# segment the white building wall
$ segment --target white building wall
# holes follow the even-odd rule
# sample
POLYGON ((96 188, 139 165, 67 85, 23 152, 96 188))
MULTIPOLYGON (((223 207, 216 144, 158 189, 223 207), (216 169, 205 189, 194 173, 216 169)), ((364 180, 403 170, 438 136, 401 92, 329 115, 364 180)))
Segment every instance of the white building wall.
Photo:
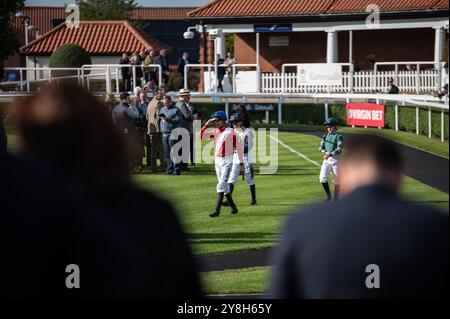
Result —
MULTIPOLYGON (((26 56, 26 68, 39 68, 48 67, 49 61, 50 56, 26 56)), ((118 64, 121 56, 91 56, 92 64, 118 64)), ((26 75, 26 79, 31 80, 49 78, 49 75, 48 71, 27 70, 26 75)), ((111 73, 114 74, 115 70, 111 69, 111 73)), ((98 72, 102 72, 100 69, 98 72)))

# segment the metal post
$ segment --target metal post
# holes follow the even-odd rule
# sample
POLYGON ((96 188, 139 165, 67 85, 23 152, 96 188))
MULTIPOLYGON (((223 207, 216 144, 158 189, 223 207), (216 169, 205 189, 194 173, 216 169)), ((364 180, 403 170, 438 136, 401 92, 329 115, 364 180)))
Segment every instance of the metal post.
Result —
POLYGON ((111 93, 111 85, 110 70, 110 66, 108 66, 110 65, 106 66, 106 74, 105 78, 106 84, 106 91, 107 93, 111 93))
POLYGON ((445 135, 444 137, 445 131, 445 126, 444 128, 445 123, 444 118, 444 111, 441 111, 441 141, 444 142, 445 140, 445 135))
POLYGON ((428 114, 428 137, 431 138, 432 136, 432 123, 431 119, 432 115, 431 111, 431 107, 429 107, 428 114))
POLYGON ((398 75, 399 69, 398 64, 395 64, 395 84, 398 86, 399 85, 398 80, 398 75))
POLYGON ((185 65, 184 68, 184 89, 188 89, 188 79, 187 74, 189 66, 187 65, 185 65))
POLYGON ((119 68, 116 68, 115 76, 116 82, 116 93, 119 94, 120 92, 120 87, 119 89, 120 84, 119 82, 119 78, 118 71, 119 73, 119 68))
POLYGON ((257 92, 259 92, 261 91, 260 78, 260 34, 258 33, 256 33, 256 56, 257 74, 257 92))
POLYGON ((225 98, 225 112, 227 116, 228 119, 229 117, 229 105, 228 98, 225 98))
POLYGON ((218 91, 218 84, 219 86, 218 79, 218 66, 217 49, 217 41, 214 40, 214 75, 215 79, 214 83, 215 83, 214 93, 217 93, 218 91))
POLYGON ((419 94, 420 90, 420 64, 417 64, 416 77, 416 93, 419 94))
POLYGON ((279 97, 278 104, 278 124, 282 124, 282 102, 283 98, 281 97, 279 97))
POLYGON ((328 108, 328 104, 326 101, 324 104, 325 120, 325 121, 328 120, 328 110, 329 112, 328 108))
POLYGON ((398 104, 395 104, 395 131, 398 131, 399 129, 399 125, 398 110, 398 104))
POLYGON ((23 69, 21 69, 19 70, 20 78, 20 87, 22 93, 23 91, 23 69))
MULTIPOLYGON (((133 89, 137 86, 136 83, 136 66, 134 65, 132 66, 133 82, 133 87, 131 88, 133 92, 135 90, 133 89)), ((161 82, 159 82, 160 84, 161 86, 161 82)), ((159 73, 161 73, 160 71, 159 73)))
POLYGON ((232 80, 233 86, 232 90, 233 88, 233 93, 236 93, 236 68, 234 64, 232 66, 232 74, 233 72, 232 77, 233 77, 232 80))
POLYGON ((419 135, 419 109, 420 108, 416 107, 416 134, 419 135))
POLYGON ((352 64, 353 64, 353 31, 351 30, 349 30, 349 63, 352 64))
POLYGON ((266 110, 265 113, 265 119, 267 124, 269 124, 270 120, 269 115, 269 111, 266 110))
POLYGON ((28 27, 29 25, 27 21, 24 22, 25 34, 25 44, 26 46, 29 42, 28 27))

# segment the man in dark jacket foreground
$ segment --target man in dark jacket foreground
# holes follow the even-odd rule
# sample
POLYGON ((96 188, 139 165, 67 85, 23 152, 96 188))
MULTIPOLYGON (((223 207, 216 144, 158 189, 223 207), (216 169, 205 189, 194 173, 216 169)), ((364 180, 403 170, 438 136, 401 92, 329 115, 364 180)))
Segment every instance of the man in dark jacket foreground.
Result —
POLYGON ((341 190, 344 197, 341 201, 314 206, 290 217, 286 223, 282 242, 274 257, 276 265, 271 287, 271 296, 275 298, 392 298, 443 297, 448 296, 449 236, 448 214, 414 204, 401 198, 398 194, 402 179, 402 161, 398 151, 392 143, 379 137, 369 136, 357 136, 348 142, 340 168, 341 180, 341 190))

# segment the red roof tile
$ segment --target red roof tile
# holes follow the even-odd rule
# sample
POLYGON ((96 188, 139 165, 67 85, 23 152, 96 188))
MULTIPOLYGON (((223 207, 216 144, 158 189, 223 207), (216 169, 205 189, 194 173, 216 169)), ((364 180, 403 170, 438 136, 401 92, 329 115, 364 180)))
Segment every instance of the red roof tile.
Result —
POLYGON ((64 22, 41 37, 31 42, 27 45, 21 48, 21 52, 25 54, 50 54, 56 49, 63 44, 72 43, 80 45, 89 53, 95 55, 107 55, 112 54, 119 55, 124 52, 129 52, 146 49, 150 47, 157 49, 168 48, 166 45, 147 35, 143 35, 136 30, 128 21, 80 21, 80 28, 68 28, 64 22))
POLYGON ((366 5, 373 4, 377 4, 382 12, 419 10, 434 9, 449 9, 448 1, 440 0, 314 0, 316 1, 308 0, 215 0, 188 13, 190 17, 237 17, 260 16, 287 16, 321 14, 365 13, 366 5))
POLYGON ((174 8, 139 8, 135 9, 133 13, 131 18, 134 20, 182 20, 187 18, 187 13, 193 10, 193 7, 176 7, 174 8))
MULTIPOLYGON (((20 11, 30 18, 31 24, 38 28, 41 35, 51 30, 54 26, 51 20, 62 20, 66 18, 65 7, 25 7, 20 11)), ((131 19, 134 20, 181 20, 187 18, 187 13, 193 10, 193 7, 158 8, 151 8, 139 7, 134 10, 131 19)), ((22 21, 14 17, 12 22, 14 30, 16 31, 19 37, 19 42, 22 46, 25 43, 24 38, 24 34, 22 21)), ((30 32, 30 41, 34 39, 36 35, 35 32, 30 32)))

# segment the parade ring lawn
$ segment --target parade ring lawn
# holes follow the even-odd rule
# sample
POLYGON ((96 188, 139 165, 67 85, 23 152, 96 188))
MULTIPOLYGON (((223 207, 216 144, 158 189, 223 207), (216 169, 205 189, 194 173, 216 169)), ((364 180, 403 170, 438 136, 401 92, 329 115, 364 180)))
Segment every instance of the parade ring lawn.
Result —
MULTIPOLYGON (((207 215, 214 210, 216 198, 215 188, 217 181, 213 165, 209 164, 198 164, 188 172, 184 172, 179 177, 145 173, 135 175, 135 179, 140 186, 156 193, 165 198, 175 206, 195 254, 199 255, 212 254, 273 247, 279 238, 280 228, 287 214, 298 208, 323 200, 323 190, 318 180, 319 168, 278 143, 278 171, 272 175, 258 175, 258 168, 255 176, 258 205, 250 206, 250 192, 244 181, 238 180, 233 197, 239 209, 238 215, 231 215, 228 207, 223 207, 221 217, 212 219, 207 215)), ((404 197, 448 211, 449 206, 449 198, 447 194, 406 176, 402 192, 404 197)), ((277 137, 281 142, 312 160, 321 163, 321 155, 318 151, 320 138, 307 134, 279 132, 277 137)))

